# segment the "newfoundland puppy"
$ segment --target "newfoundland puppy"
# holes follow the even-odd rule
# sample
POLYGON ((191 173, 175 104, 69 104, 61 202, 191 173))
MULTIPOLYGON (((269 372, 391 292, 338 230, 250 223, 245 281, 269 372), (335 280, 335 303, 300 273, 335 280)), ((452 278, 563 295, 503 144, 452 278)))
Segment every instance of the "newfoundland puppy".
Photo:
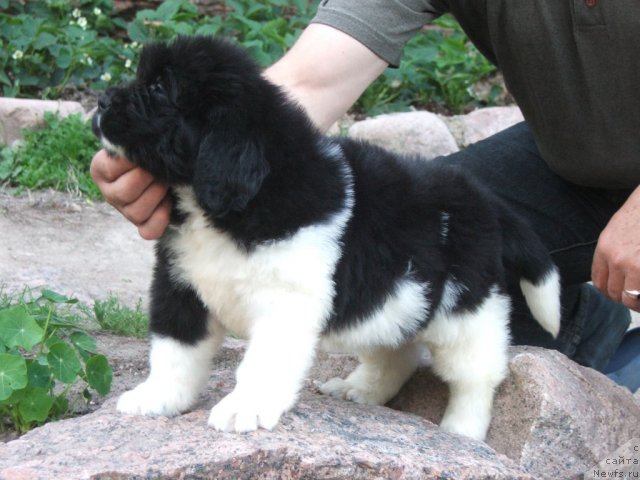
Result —
POLYGON ((350 138, 326 138, 315 129, 303 110, 267 79, 247 53, 224 40, 198 36, 145 46, 134 82, 108 91, 101 97, 93 128, 111 155, 122 155, 170 185, 174 203, 171 224, 157 244, 150 310, 151 350, 149 379, 120 397, 117 408, 126 414, 175 415, 191 408, 207 381, 211 362, 227 331, 250 339, 245 355, 236 372, 236 388, 212 409, 208 423, 218 430, 242 432, 276 426, 282 414, 293 406, 318 347, 358 354, 361 363, 346 379, 334 378, 319 388, 324 394, 361 403, 381 405, 390 400, 418 367, 425 345, 431 353, 433 370, 449 385, 451 394, 441 428, 483 440, 490 421, 494 389, 506 377, 510 299, 505 293, 506 279, 517 279, 535 319, 555 337, 560 326, 559 275, 544 247, 534 233, 494 197, 457 168, 401 156, 350 138))

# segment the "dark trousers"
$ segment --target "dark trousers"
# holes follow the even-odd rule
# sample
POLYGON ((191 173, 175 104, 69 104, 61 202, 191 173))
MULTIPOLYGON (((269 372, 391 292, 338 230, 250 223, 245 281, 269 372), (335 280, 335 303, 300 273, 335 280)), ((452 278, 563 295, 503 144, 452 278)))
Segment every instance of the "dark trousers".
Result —
POLYGON ((517 285, 508 287, 515 303, 511 324, 513 343, 539 346, 556 349, 581 364, 602 370, 619 345, 630 322, 630 313, 626 308, 607 299, 589 283, 592 259, 599 235, 610 219, 630 194, 631 190, 609 190, 584 187, 569 183, 552 172, 541 158, 530 130, 525 123, 521 123, 454 154, 433 160, 457 165, 480 179, 531 225, 548 248, 560 272, 562 283, 562 326, 558 338, 554 339, 533 320, 517 285))

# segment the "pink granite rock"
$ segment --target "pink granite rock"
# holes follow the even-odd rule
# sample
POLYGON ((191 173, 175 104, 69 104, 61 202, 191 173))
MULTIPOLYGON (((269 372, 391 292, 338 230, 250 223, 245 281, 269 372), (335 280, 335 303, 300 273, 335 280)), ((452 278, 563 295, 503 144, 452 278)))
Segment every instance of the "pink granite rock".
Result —
POLYGON ((21 130, 37 128, 43 125, 44 112, 50 111, 59 113, 61 117, 76 113, 84 115, 84 109, 80 103, 68 101, 58 101, 27 99, 23 99, 0 97, 0 144, 12 145, 17 140, 22 138, 21 130))
POLYGON ((395 152, 413 155, 418 154, 428 159, 458 151, 455 140, 446 125, 438 115, 424 111, 387 114, 382 115, 354 123, 349 129, 349 136, 355 138, 366 140, 395 152))
POLYGON ((508 106, 504 107, 491 107, 478 109, 473 111, 468 114, 448 117, 441 117, 448 127, 456 140, 457 144, 462 148, 481 140, 524 120, 523 116, 520 110, 517 106, 508 106))
MULTIPOLYGON (((447 388, 423 367, 387 407, 363 406, 318 395, 315 385, 331 376, 347 374, 357 363, 352 357, 321 353, 296 407, 284 416, 280 425, 272 432, 262 430, 244 435, 218 433, 207 427, 208 409, 233 388, 233 372, 244 351, 244 342, 228 339, 214 368, 208 389, 192 412, 175 418, 128 417, 116 414, 114 397, 93 414, 47 425, 0 447, 0 478, 8 480, 51 478, 191 478, 338 479, 523 478, 560 479, 576 477, 640 434, 640 405, 632 395, 593 370, 580 367, 556 352, 520 347, 511 350, 510 375, 497 392, 494 417, 486 444, 442 432, 432 423, 440 420, 447 400, 447 388)), ((114 395, 142 380, 144 372, 132 372, 141 361, 134 348, 122 349, 116 362, 127 367, 116 371, 114 395)), ((113 350, 117 339, 101 339, 102 349, 113 350)), ((139 352, 146 356, 146 348, 140 344, 139 352)))
MULTIPOLYGON (((224 350, 210 381, 210 388, 193 411, 175 418, 126 417, 115 412, 115 399, 111 399, 97 412, 77 418, 49 424, 0 447, 0 478, 5 480, 58 479, 191 478, 240 479, 432 479, 439 478, 474 479, 531 479, 510 460, 483 443, 444 433, 424 418, 383 407, 369 407, 320 396, 309 382, 296 407, 284 416, 280 424, 271 432, 263 430, 247 434, 221 434, 207 426, 208 409, 233 387, 233 368, 243 350, 233 341, 224 350)), ((352 366, 354 360, 344 357, 332 357, 333 367, 352 366)))
MULTIPOLYGON (((580 366, 558 352, 531 347, 512 347, 509 366, 510 374, 497 391, 494 407, 494 414, 486 442, 497 451, 516 461, 522 469, 538 478, 572 478, 581 474, 634 437, 640 437, 640 403, 628 390, 617 385, 597 371, 580 366)), ((394 400, 390 403, 391 407, 420 415, 435 423, 439 422, 445 407, 448 393, 446 387, 426 369, 417 373, 394 400)))

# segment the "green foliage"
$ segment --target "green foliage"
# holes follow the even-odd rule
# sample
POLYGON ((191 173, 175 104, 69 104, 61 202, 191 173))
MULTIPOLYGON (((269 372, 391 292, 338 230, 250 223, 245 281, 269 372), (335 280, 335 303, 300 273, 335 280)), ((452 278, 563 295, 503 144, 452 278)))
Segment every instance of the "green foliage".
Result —
POLYGON ((434 23, 437 28, 430 28, 417 35, 406 45, 400 66, 396 69, 388 69, 364 94, 358 102, 359 109, 371 115, 388 111, 407 109, 411 106, 418 107, 432 107, 442 105, 454 112, 460 112, 470 105, 477 106, 483 102, 476 97, 470 89, 472 85, 494 73, 496 69, 471 43, 452 16, 443 16, 434 23))
POLYGON ((59 190, 82 193, 92 199, 100 199, 100 192, 92 180, 89 173, 90 159, 100 147, 100 143, 91 131, 90 125, 78 115, 73 115, 60 119, 57 114, 46 112, 45 117, 45 127, 36 131, 24 130, 24 143, 19 144, 14 148, 4 147, 0 152, 0 181, 6 181, 13 185, 31 189, 53 188, 59 190))
MULTIPOLYGON (((200 15, 195 5, 188 0, 167 0, 154 10, 141 10, 130 23, 114 16, 111 0, 50 0, 39 2, 24 2, 16 0, 0 0, 0 7, 6 10, 0 16, 0 86, 6 96, 30 96, 57 97, 65 85, 87 86, 97 90, 131 78, 138 58, 140 45, 152 40, 172 39, 179 34, 216 35, 234 39, 250 51, 263 66, 273 63, 290 47, 314 14, 317 2, 306 0, 226 0, 221 14, 213 17, 200 15)), ((368 114, 407 109, 412 106, 444 109, 459 112, 469 107, 492 103, 493 98, 479 99, 468 87, 493 73, 495 69, 473 46, 452 16, 445 16, 435 22, 437 28, 429 28, 417 35, 407 44, 401 65, 398 69, 389 69, 366 91, 357 104, 359 110, 368 114)))
POLYGON ((148 333, 148 317, 142 310, 140 303, 133 309, 126 307, 119 301, 117 297, 112 296, 104 301, 96 300, 93 310, 96 319, 101 328, 106 331, 119 335, 137 337, 139 338, 146 337, 148 333))
POLYGON ((137 50, 123 47, 117 36, 118 31, 125 28, 126 22, 110 16, 113 8, 111 0, 55 0, 22 2, 17 0, 0 0, 0 73, 0 94, 5 96, 57 98, 65 85, 83 85, 97 90, 105 88, 112 81, 117 82, 130 77, 133 72, 132 67, 137 56, 137 50))
POLYGON ((306 0, 252 0, 226 0, 225 5, 229 11, 219 16, 209 17, 200 15, 196 6, 187 0, 167 0, 155 10, 143 10, 138 12, 135 19, 127 27, 127 32, 131 40, 142 43, 159 39, 165 40, 174 38, 178 34, 191 35, 195 34, 216 35, 237 40, 244 47, 248 49, 263 66, 269 65, 282 56, 299 35, 312 16, 315 10, 314 2, 306 0))
POLYGON ((103 396, 110 392, 112 371, 106 358, 96 352, 96 341, 78 326, 78 316, 71 314, 64 308, 74 305, 77 301, 48 290, 43 290, 37 299, 23 297, 17 303, 4 295, 0 301, 0 428, 7 424, 21 433, 47 421, 64 417, 73 410, 74 401, 81 399, 88 402, 92 397, 92 390, 103 396), (71 389, 78 386, 83 391, 72 398, 71 389))

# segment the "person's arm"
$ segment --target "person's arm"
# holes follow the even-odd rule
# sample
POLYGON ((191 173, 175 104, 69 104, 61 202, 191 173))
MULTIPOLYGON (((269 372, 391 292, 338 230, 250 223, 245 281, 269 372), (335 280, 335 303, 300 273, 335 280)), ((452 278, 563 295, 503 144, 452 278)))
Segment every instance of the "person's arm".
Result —
POLYGON ((592 265, 592 279, 594 286, 611 299, 621 303, 636 311, 640 311, 640 300, 624 293, 624 290, 640 290, 640 186, 634 190, 625 203, 611 219, 599 237, 592 265))
MULTIPOLYGON (((319 128, 325 130, 349 109, 363 91, 386 67, 386 63, 358 41, 334 28, 319 24, 313 24, 306 28, 296 43, 284 57, 264 72, 266 77, 286 90, 306 111, 319 128)), ((126 159, 109 157, 102 149, 94 157, 91 164, 92 177, 107 201, 138 227, 140 235, 146 239, 158 239, 169 224, 171 204, 167 194, 167 186, 159 183, 147 172, 134 165, 126 159)))
POLYGON ((297 102, 303 106, 312 120, 324 132, 349 109, 362 93, 384 70, 388 64, 356 39, 332 27, 321 24, 312 24, 307 27, 298 40, 283 58, 265 71, 265 76, 274 83, 284 88, 297 102))

